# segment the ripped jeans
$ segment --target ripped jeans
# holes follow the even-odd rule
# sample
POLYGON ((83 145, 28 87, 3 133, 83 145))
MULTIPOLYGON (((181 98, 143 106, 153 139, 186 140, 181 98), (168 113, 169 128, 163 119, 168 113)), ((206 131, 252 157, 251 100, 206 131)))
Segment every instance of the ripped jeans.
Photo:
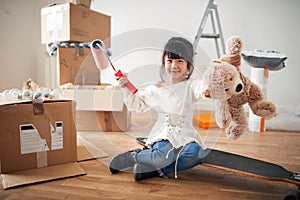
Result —
POLYGON ((143 150, 136 153, 134 157, 135 161, 138 163, 155 167, 157 169, 159 169, 166 175, 170 173, 175 172, 175 178, 177 171, 189 169, 201 163, 202 163, 204 156, 204 152, 200 145, 196 142, 192 142, 187 144, 182 148, 177 149, 173 148, 172 144, 168 140, 165 140, 154 143, 151 148, 143 150))

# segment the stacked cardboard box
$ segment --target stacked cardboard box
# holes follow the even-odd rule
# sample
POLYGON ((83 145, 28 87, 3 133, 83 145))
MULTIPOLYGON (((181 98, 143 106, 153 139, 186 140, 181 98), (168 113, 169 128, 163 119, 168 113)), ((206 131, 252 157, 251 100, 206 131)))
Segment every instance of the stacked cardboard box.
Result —
POLYGON ((57 60, 58 68, 59 84, 62 85, 67 83, 71 83, 75 85, 100 85, 100 70, 96 66, 96 65, 89 48, 58 48, 57 60))
MULTIPOLYGON (((64 95, 75 100, 78 104, 76 108, 76 127, 78 131, 127 131, 129 124, 129 114, 122 101, 122 95, 120 90, 106 90, 101 86, 100 72, 96 65, 89 48, 65 48, 59 47, 57 53, 57 60, 56 79, 59 85, 70 83, 81 87, 74 90, 68 90, 64 91, 64 95), (93 101, 93 105, 89 105, 89 101, 93 101), (116 103, 115 99, 119 100, 116 103)), ((110 47, 110 23, 111 17, 101 13, 93 11, 86 7, 69 3, 42 8, 41 13, 42 43, 61 42, 91 42, 96 39, 100 39, 105 42, 105 47, 110 47)))
MULTIPOLYGON (((105 47, 110 47, 110 29, 111 17, 102 13, 91 10, 85 6, 72 4, 72 2, 41 8, 41 42, 47 44, 64 42, 71 43, 89 43, 96 39, 99 39, 105 42, 105 47)), ((68 82, 81 85, 100 84, 99 77, 100 77, 100 73, 95 64, 90 52, 90 48, 86 47, 76 47, 58 48, 57 55, 57 67, 55 77, 59 86, 68 82)))
MULTIPOLYGON (((77 5, 70 3, 66 3, 43 8, 41 10, 41 37, 42 43, 59 42, 65 41, 72 42, 90 42, 96 39, 100 39, 106 42, 110 37, 110 25, 111 17, 107 15, 91 10, 85 6, 77 5)), ((106 44, 106 46, 110 46, 109 41, 106 44)))
POLYGON ((70 90, 70 89, 62 91, 65 98, 71 98, 77 101, 76 114, 76 127, 78 131, 99 131, 112 132, 127 131, 129 127, 130 121, 130 114, 127 109, 123 102, 123 96, 122 92, 119 88, 106 85, 93 85, 88 86, 83 86, 70 90))
POLYGON ((60 84, 71 83, 75 85, 75 89, 63 90, 64 97, 73 99, 77 101, 76 114, 76 127, 78 131, 127 131, 130 121, 130 115, 122 100, 123 98, 121 90, 108 85, 101 85, 100 72, 95 63, 89 49, 63 48, 59 48, 58 53, 59 72, 60 84))
MULTIPOLYGON (((71 100, 48 100, 42 103, 32 103, 31 100, 18 100, 8 102, 0 96, 0 119, 1 123, 0 130, 0 171, 1 181, 4 189, 27 184, 86 174, 77 162, 78 158, 77 153, 77 134, 75 122, 76 118, 75 101, 71 100)), ((97 38, 105 41, 105 46, 110 47, 110 16, 91 10, 86 7, 68 3, 46 7, 41 9, 41 43, 74 42, 90 42, 97 38)), ((94 60, 89 58, 90 52, 90 48, 60 48, 58 51, 58 68, 59 84, 70 83, 82 85, 89 84, 100 84, 100 72, 95 66, 94 60)))

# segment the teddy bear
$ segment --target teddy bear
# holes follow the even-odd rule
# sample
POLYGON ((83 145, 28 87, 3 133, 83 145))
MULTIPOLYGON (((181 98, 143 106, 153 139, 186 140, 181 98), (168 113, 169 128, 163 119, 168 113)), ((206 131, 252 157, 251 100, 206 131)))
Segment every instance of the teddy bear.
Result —
MULTIPOLYGON (((238 138, 247 130, 248 124, 246 115, 243 106, 248 103, 249 107, 255 115, 269 119, 276 115, 276 108, 274 103, 266 100, 260 87, 254 83, 246 76, 241 71, 240 66, 234 66, 226 62, 216 60, 212 62, 212 66, 206 70, 203 76, 205 85, 203 92, 203 97, 214 99, 216 123, 217 123, 219 127, 224 128, 228 138, 234 140, 238 138)), ((227 41, 226 53, 232 55, 241 53, 242 43, 241 39, 237 36, 232 36, 227 41)))

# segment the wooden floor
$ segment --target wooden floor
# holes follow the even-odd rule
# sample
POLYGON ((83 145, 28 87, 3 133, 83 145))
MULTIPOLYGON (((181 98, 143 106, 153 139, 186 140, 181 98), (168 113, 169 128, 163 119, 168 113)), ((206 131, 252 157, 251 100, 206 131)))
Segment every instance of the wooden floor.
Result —
MULTIPOLYGON (((202 166, 200 165, 188 170, 178 173, 178 177, 176 180, 172 175, 168 179, 156 178, 135 182, 131 173, 110 174, 107 164, 111 156, 109 152, 114 152, 113 149, 121 149, 125 150, 139 147, 135 141, 135 136, 144 136, 149 128, 148 123, 137 126, 135 123, 127 133, 118 133, 114 132, 102 133, 112 144, 112 149, 108 150, 103 150, 110 156, 97 160, 92 160, 80 162, 80 166, 87 172, 87 175, 53 181, 4 190, 0 187, 0 200, 11 200, 20 199, 25 200, 46 199, 50 200, 57 199, 69 199, 73 200, 82 199, 185 199, 208 199, 213 200, 240 199, 271 200, 282 199, 289 191, 299 189, 294 185, 289 183, 269 181, 243 175, 236 174, 202 166)), ((300 132, 285 132, 269 131, 262 133, 247 132, 238 141, 231 141, 226 138, 223 131, 219 129, 200 129, 200 134, 209 146, 213 148, 243 155, 275 163, 281 165, 291 171, 300 172, 300 132)))

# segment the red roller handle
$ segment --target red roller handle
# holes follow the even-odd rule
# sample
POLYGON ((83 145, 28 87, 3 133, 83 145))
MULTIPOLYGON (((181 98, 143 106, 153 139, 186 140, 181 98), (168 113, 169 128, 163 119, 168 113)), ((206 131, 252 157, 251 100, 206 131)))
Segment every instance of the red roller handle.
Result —
MULTIPOLYGON (((102 70, 106 68, 107 68, 107 66, 111 65, 112 69, 116 72, 116 68, 115 68, 106 52, 104 43, 101 40, 97 39, 91 43, 91 51, 94 58, 96 64, 99 69, 102 70)), ((134 94, 138 91, 136 87, 129 81, 125 84, 125 88, 126 87, 134 94)), ((120 79, 123 75, 123 74, 119 69, 115 74, 116 77, 120 77, 120 79)))
MULTIPOLYGON (((126 87, 134 94, 139 90, 128 80, 125 84, 125 88, 126 87)), ((115 74, 116 77, 121 77, 119 78, 123 77, 123 74, 119 69, 115 74)))

